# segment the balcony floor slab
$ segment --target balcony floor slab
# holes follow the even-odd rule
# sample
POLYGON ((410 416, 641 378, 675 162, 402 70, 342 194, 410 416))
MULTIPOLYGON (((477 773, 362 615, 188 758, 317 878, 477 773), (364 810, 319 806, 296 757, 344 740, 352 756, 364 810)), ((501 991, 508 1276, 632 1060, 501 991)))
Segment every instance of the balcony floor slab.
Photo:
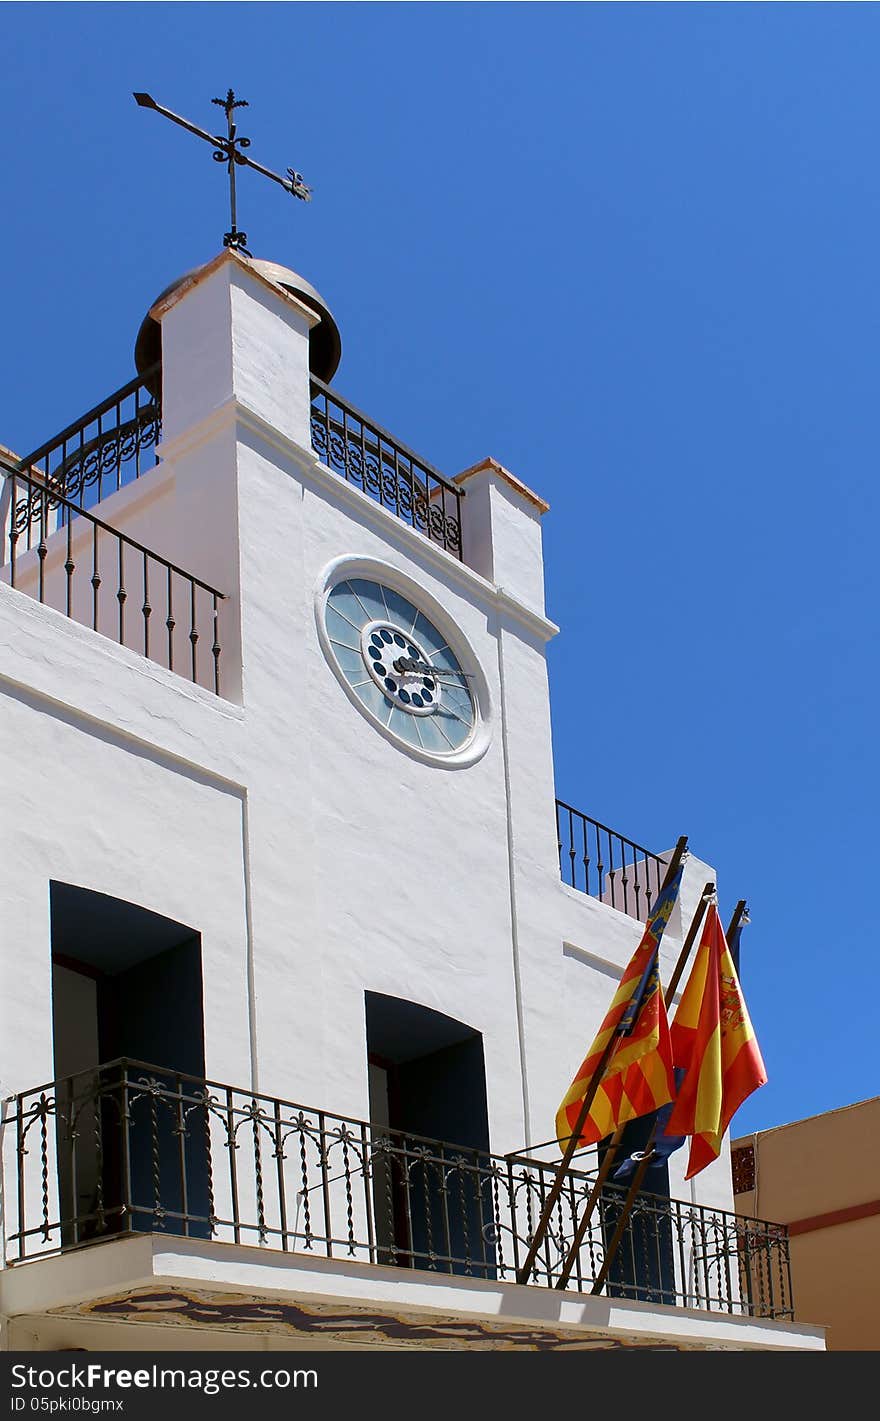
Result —
POLYGON ((824 1350, 824 1331, 819 1327, 549 1290, 544 1288, 244 1246, 154 1235, 132 1235, 10 1267, 0 1273, 0 1313, 8 1322, 6 1346, 45 1348, 74 1345, 148 1350, 164 1346, 207 1350, 213 1347, 437 1349, 566 1351, 627 1347, 668 1350, 824 1350))

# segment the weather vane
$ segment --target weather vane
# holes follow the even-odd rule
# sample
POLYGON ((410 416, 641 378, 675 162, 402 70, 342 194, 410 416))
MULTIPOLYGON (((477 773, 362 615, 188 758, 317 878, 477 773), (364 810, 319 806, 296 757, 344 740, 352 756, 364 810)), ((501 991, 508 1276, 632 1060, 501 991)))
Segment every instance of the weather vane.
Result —
POLYGON ((250 146, 250 139, 238 135, 233 116, 236 108, 249 106, 245 99, 236 99, 233 89, 229 89, 225 99, 215 98, 211 101, 225 110, 228 131, 226 137, 213 135, 202 129, 157 103, 148 93, 134 93, 133 97, 139 106, 152 109, 209 143, 214 149, 213 156, 216 161, 227 163, 231 220, 229 230, 224 234, 223 245, 250 255, 247 248, 247 234, 237 228, 235 170, 237 165, 248 166, 277 183, 288 193, 305 201, 310 201, 311 191, 300 174, 291 168, 287 169, 287 177, 282 177, 244 154, 242 150, 250 146))

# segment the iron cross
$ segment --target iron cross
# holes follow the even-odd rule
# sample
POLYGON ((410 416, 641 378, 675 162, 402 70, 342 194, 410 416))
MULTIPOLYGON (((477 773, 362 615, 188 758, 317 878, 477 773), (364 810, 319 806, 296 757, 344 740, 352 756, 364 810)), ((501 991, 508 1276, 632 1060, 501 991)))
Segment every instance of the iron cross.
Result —
POLYGON ((238 108, 249 106, 246 100, 236 98, 233 90, 229 89, 225 99, 215 98, 211 101, 225 110, 228 131, 226 137, 213 135, 202 129, 157 103, 148 93, 134 93, 133 97, 139 106, 152 109, 209 143, 214 149, 213 156, 216 161, 227 164, 231 220, 230 229, 224 234, 223 245, 250 255, 247 249, 247 234, 237 228, 235 169, 237 165, 248 166, 277 183, 288 193, 305 201, 310 201, 311 191, 300 174, 291 168, 287 168, 287 177, 282 177, 244 154, 242 150, 250 146, 250 140, 238 134, 233 112, 238 108))

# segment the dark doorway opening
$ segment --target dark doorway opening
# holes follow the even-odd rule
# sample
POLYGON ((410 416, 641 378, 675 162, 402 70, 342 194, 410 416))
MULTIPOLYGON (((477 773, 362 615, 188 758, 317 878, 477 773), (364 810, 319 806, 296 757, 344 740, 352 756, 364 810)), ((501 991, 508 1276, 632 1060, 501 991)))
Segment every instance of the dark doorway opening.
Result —
POLYGON ((209 1227, 207 1139, 202 1119, 182 1120, 179 1102, 185 1076, 204 1079, 204 1035, 200 936, 192 927, 166 918, 134 904, 76 886, 52 882, 50 889, 54 1061, 58 1092, 57 1142, 63 1243, 78 1242, 123 1229, 145 1231, 164 1226, 173 1232, 206 1236, 209 1227), (121 1058, 154 1066, 153 1071, 111 1065, 121 1058))
POLYGON ((487 1277, 495 1277, 491 1237, 492 1205, 485 1067, 481 1034, 464 1023, 410 1001, 370 992, 365 994, 371 1119, 373 1127, 372 1169, 375 1230, 379 1261, 487 1277))

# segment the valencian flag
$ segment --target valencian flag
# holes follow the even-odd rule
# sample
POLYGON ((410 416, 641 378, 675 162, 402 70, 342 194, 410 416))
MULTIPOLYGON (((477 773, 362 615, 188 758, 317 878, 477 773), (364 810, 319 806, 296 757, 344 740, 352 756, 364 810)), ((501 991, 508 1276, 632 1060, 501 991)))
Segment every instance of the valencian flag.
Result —
POLYGON ((718 1157, 724 1133, 740 1104, 768 1078, 739 984, 738 977, 715 904, 709 904, 698 953, 670 1030, 675 1067, 686 1072, 666 1129, 670 1135, 692 1136, 686 1179, 691 1178, 718 1157))
POLYGON ((660 894, 649 916, 641 942, 623 974, 602 1026, 556 1114, 556 1136, 563 1150, 570 1138, 594 1073, 612 1035, 620 1038, 608 1061, 605 1071, 580 1134, 579 1147, 598 1142, 626 1121, 650 1113, 673 1099, 674 1091, 672 1056, 668 1024, 659 975, 659 949, 662 935, 671 914, 680 886, 683 870, 681 866, 660 894))

